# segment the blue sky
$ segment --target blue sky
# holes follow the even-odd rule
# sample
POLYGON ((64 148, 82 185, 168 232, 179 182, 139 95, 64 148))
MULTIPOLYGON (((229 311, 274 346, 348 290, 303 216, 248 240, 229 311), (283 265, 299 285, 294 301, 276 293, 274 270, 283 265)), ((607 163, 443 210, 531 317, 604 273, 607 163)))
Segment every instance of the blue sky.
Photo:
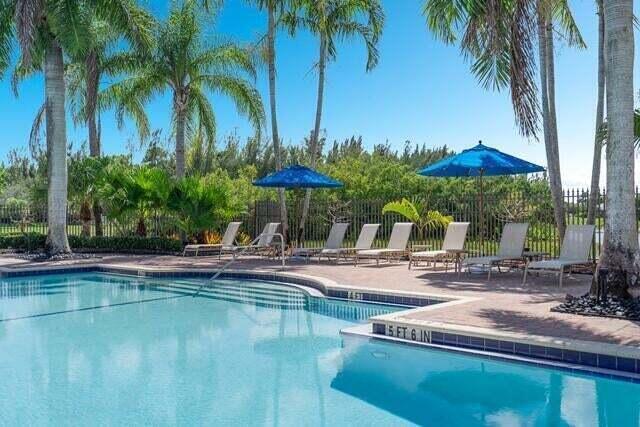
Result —
MULTIPOLYGON (((360 134, 367 145, 386 142, 401 150, 405 140, 436 146, 447 144, 457 151, 469 147, 481 139, 487 144, 544 165, 546 161, 543 143, 520 138, 515 126, 508 93, 489 92, 479 87, 456 46, 445 46, 428 33, 421 12, 422 0, 383 0, 386 14, 386 25, 379 47, 381 59, 378 67, 369 73, 365 72, 365 50, 359 41, 340 45, 337 61, 330 64, 327 73, 323 126, 330 141, 360 134)), ((569 2, 589 49, 578 50, 556 43, 556 90, 562 173, 565 186, 584 186, 590 181, 596 92, 596 63, 597 19, 593 1, 576 0, 569 2)), ((278 36, 278 108, 280 131, 286 144, 298 144, 312 127, 315 111, 316 75, 311 68, 316 58, 317 44, 312 36, 303 32, 292 39, 285 33, 278 36)), ((43 79, 39 75, 21 85, 19 99, 12 95, 7 75, 0 84, 3 102, 0 106, 0 126, 3 131, 0 159, 4 159, 10 148, 26 146, 32 119, 43 98, 43 79)), ((215 23, 215 34, 245 42, 255 40, 265 31, 266 17, 242 0, 227 0, 215 23)), ((212 101, 217 115, 219 136, 235 132, 243 137, 253 134, 244 118, 236 114, 233 104, 221 97, 213 96, 212 101)), ((106 154, 127 151, 127 141, 136 141, 134 128, 130 125, 121 131, 117 129, 112 113, 108 112, 101 117, 103 146, 106 154)), ((153 128, 164 128, 166 135, 170 116, 170 97, 166 95, 152 102, 148 109, 153 128)), ((86 139, 86 130, 70 125, 68 131, 70 140, 77 146, 86 139)), ((166 13, 167 1, 147 0, 150 8, 160 17, 166 13)), ((268 97, 265 69, 256 83, 266 102, 268 97)))

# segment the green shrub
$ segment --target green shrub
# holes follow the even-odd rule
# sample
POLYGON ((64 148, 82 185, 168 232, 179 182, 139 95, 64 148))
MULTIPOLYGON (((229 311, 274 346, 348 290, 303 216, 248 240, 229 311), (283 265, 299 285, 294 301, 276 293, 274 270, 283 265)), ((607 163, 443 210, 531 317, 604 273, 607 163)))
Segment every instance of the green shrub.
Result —
POLYGON ((12 249, 29 251, 45 247, 46 235, 38 233, 25 233, 27 234, 22 234, 0 235, 0 249, 5 249, 9 248, 12 249))
MULTIPOLYGON (((180 241, 175 239, 157 237, 145 238, 136 236, 126 237, 95 237, 69 236, 69 242, 72 249, 82 252, 105 252, 128 253, 173 253, 182 251, 182 245, 180 241)), ((46 235, 35 233, 29 233, 27 234, 5 235, 0 237, 0 249, 33 250, 45 248, 46 235)))
POLYGON ((71 248, 81 251, 98 251, 128 253, 153 252, 157 253, 178 252, 183 250, 182 244, 179 240, 175 239, 160 237, 141 237, 137 236, 123 237, 97 237, 69 236, 69 241, 71 248))

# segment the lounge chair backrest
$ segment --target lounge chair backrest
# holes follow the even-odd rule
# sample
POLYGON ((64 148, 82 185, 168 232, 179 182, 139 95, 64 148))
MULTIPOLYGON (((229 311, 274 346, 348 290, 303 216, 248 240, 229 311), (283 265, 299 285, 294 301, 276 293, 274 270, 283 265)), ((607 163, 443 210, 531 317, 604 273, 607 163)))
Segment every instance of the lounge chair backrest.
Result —
POLYGON ((349 226, 349 223, 334 223, 331 229, 328 237, 324 245, 324 249, 339 249, 342 245, 343 240, 347 230, 349 226))
POLYGON ((560 259, 574 261, 583 261, 587 262, 589 259, 589 254, 595 230, 595 225, 568 225, 566 229, 560 253, 560 259))
POLYGON ((521 257, 524 249, 529 223, 507 223, 503 229, 497 256, 509 258, 510 257, 517 258, 521 257))
POLYGON ((280 223, 269 223, 265 225, 265 226, 256 245, 256 246, 261 247, 266 247, 270 245, 273 239, 273 234, 276 233, 280 223))
POLYGON ((407 248, 409 238, 414 224, 412 223, 395 223, 392 231, 388 245, 388 249, 397 250, 403 251, 407 248))
POLYGON ((452 222, 448 225, 444 240, 442 248, 444 250, 463 250, 469 224, 468 222, 452 222))
POLYGON ((222 238, 221 244, 224 246, 231 246, 233 245, 240 226, 242 222, 230 222, 228 225, 226 230, 222 238))
POLYGON ((360 232, 359 236, 355 245, 355 249, 362 250, 369 250, 372 246, 379 228, 380 224, 364 224, 360 232))

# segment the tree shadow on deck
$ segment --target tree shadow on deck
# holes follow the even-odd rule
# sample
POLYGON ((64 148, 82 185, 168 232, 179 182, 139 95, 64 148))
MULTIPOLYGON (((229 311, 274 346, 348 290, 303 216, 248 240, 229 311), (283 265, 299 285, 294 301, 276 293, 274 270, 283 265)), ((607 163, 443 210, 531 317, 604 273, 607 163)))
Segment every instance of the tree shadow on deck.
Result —
MULTIPOLYGON (((557 316, 549 316, 543 317, 531 315, 521 312, 503 309, 480 309, 474 315, 487 320, 497 329, 509 332, 564 338, 603 342, 615 344, 640 345, 640 338, 616 338, 612 333, 589 327, 588 323, 590 318, 586 317, 581 318, 582 322, 576 322, 574 315, 573 321, 565 320, 557 316)), ((638 326, 640 322, 630 322, 638 326)))
POLYGON ((556 277, 530 277, 525 285, 522 284, 522 272, 494 273, 491 280, 487 280, 486 274, 480 275, 470 275, 463 272, 460 276, 456 273, 434 272, 426 272, 416 277, 427 281, 429 286, 446 290, 461 292, 481 292, 523 294, 545 296, 552 299, 563 298, 566 294, 581 295, 588 291, 591 281, 590 276, 580 277, 574 276, 569 279, 565 279, 565 286, 559 289, 556 277))

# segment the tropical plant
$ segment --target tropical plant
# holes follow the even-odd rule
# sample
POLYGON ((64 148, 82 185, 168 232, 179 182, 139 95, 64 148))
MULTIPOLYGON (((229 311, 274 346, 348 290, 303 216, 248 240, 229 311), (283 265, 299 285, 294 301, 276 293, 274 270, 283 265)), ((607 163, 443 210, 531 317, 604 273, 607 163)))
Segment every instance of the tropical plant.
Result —
POLYGON ((600 265, 608 269, 607 281, 609 291, 617 297, 626 298, 630 296, 628 291, 629 285, 637 283, 639 278, 638 244, 634 184, 634 108, 633 75, 634 47, 633 0, 605 0, 604 5, 604 20, 606 47, 606 106, 607 110, 606 181, 606 209, 604 242, 604 251, 600 260, 600 265))
POLYGON ((502 89, 509 86, 517 125, 524 136, 536 138, 539 130, 539 116, 542 116, 549 181, 551 186, 555 220, 561 236, 565 229, 565 218, 560 169, 555 99, 554 31, 559 33, 570 45, 585 47, 584 42, 574 20, 566 0, 545 0, 514 2, 502 0, 488 4, 478 0, 458 1, 426 0, 424 10, 429 28, 446 43, 455 43, 459 38, 462 52, 473 61, 471 69, 485 88, 502 89), (536 63, 534 49, 536 39, 539 47, 538 59, 540 82, 541 106, 538 101, 538 89, 534 80, 536 63))
MULTIPOLYGON (((309 30, 318 37, 319 49, 317 66, 318 78, 315 119, 309 148, 310 154, 310 166, 315 169, 318 156, 318 147, 323 105, 326 66, 328 61, 334 61, 337 56, 337 42, 356 37, 361 38, 365 44, 367 51, 366 71, 370 71, 377 65, 379 57, 377 48, 377 44, 384 25, 384 13, 379 0, 293 0, 293 8, 282 16, 282 21, 293 36, 299 27, 309 30)), ((297 238, 298 242, 302 238, 309 209, 311 190, 306 190, 297 238)))
POLYGON ((70 184, 68 190, 70 204, 78 208, 82 225, 82 236, 89 236, 91 231, 92 208, 97 200, 99 200, 98 195, 99 185, 103 180, 104 171, 109 161, 109 158, 88 157, 83 156, 79 158, 72 158, 69 164, 69 178, 70 184))
POLYGON ((0 71, 4 70, 10 62, 13 35, 17 36, 22 66, 26 70, 43 69, 45 77, 45 97, 48 180, 48 206, 47 219, 48 225, 47 250, 50 255, 70 251, 66 228, 67 206, 67 152, 64 67, 64 54, 72 56, 86 52, 90 42, 90 23, 94 16, 103 21, 108 25, 130 35, 132 39, 139 40, 139 26, 135 19, 138 15, 133 11, 138 10, 134 0, 80 0, 71 2, 64 0, 37 1, 33 0, 0 0, 0 71))
MULTIPOLYGON (((267 34, 265 39, 266 43, 263 50, 264 55, 266 59, 268 70, 269 95, 270 115, 272 136, 273 150, 276 171, 281 170, 283 165, 281 142, 278 130, 276 99, 276 40, 278 24, 282 15, 287 9, 291 0, 248 0, 261 10, 265 10, 267 14, 267 34)), ((284 189, 280 188, 278 194, 280 213, 281 226, 285 241, 289 241, 288 218, 286 200, 284 189)))
POLYGON ((98 194, 106 209, 106 215, 120 224, 120 230, 124 235, 126 231, 124 224, 128 224, 130 219, 135 218, 137 225, 135 233, 143 237, 147 235, 147 228, 146 223, 152 214, 157 213, 166 208, 168 196, 171 189, 171 181, 167 173, 161 169, 144 166, 136 166, 132 167, 119 164, 107 166, 99 186, 98 194))
POLYGON ((124 104, 133 98, 145 105, 151 98, 169 89, 172 93, 173 124, 175 131, 176 177, 183 177, 185 173, 185 138, 197 131, 203 132, 208 139, 215 140, 216 120, 212 106, 205 91, 226 95, 234 102, 238 111, 247 116, 259 137, 265 118, 261 97, 253 85, 245 76, 255 79, 256 69, 251 51, 233 43, 208 43, 203 36, 203 18, 198 12, 198 1, 186 0, 180 5, 174 4, 167 19, 159 25, 157 32, 157 44, 151 54, 145 57, 133 72, 133 76, 126 78, 106 89, 103 95, 109 104, 124 104))
POLYGON ((242 210, 241 206, 235 202, 232 187, 225 185, 221 185, 213 176, 203 177, 192 176, 184 178, 177 182, 170 192, 167 203, 167 207, 176 214, 179 227, 187 236, 191 240, 199 242, 205 242, 206 232, 221 222, 230 219, 239 214, 242 210))
POLYGON ((443 214, 436 210, 428 210, 426 203, 415 199, 412 201, 405 198, 401 200, 387 203, 383 208, 382 213, 384 214, 392 212, 401 215, 416 225, 421 239, 427 230, 435 230, 447 227, 449 223, 453 221, 452 217, 443 214))

